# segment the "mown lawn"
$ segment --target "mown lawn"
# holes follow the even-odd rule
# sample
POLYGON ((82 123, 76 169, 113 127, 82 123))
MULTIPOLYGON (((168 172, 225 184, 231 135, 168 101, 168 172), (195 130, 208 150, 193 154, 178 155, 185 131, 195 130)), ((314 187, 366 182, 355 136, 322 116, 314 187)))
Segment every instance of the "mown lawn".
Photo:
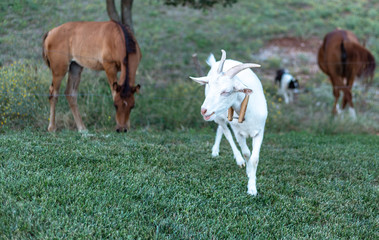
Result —
POLYGON ((61 131, 55 134, 30 130, 18 132, 7 130, 0 135, 0 239, 54 238, 69 239, 87 238, 174 239, 273 239, 277 238, 314 239, 378 239, 379 217, 377 205, 379 201, 378 180, 378 155, 379 137, 372 135, 312 135, 305 133, 269 133, 265 136, 257 177, 259 195, 255 198, 246 194, 247 179, 244 172, 234 162, 230 148, 224 138, 222 143, 220 157, 215 159, 210 156, 214 133, 206 129, 199 131, 152 131, 138 130, 125 134, 95 132, 89 136, 83 136, 73 131, 61 131))

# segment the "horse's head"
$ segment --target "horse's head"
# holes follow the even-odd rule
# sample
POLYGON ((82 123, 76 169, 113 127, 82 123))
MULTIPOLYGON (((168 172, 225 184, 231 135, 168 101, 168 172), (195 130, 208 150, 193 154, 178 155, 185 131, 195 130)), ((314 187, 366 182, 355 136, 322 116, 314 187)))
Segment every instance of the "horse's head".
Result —
POLYGON ((134 108, 135 104, 134 93, 139 92, 140 86, 139 84, 135 86, 130 87, 128 86, 121 86, 116 83, 115 82, 113 87, 115 92, 113 97, 114 101, 114 106, 116 110, 116 131, 119 132, 127 132, 128 129, 130 129, 130 113, 133 108, 134 108))

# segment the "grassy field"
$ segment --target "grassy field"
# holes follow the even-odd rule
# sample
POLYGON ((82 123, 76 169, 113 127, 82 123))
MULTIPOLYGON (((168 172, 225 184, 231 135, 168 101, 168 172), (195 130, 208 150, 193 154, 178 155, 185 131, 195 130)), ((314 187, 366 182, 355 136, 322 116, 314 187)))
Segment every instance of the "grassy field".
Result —
MULTIPOLYGON (((259 1, 241 0, 230 8, 217 7, 206 11, 164 6, 160 1, 146 0, 135 1, 133 10, 136 35, 144 56, 138 70, 137 81, 142 85, 141 94, 136 97, 136 106, 131 115, 132 130, 126 134, 116 134, 113 105, 105 73, 83 70, 78 100, 79 108, 90 135, 78 135, 66 98, 61 96, 57 105, 57 134, 47 134, 49 107, 47 96, 52 75, 41 59, 41 43, 43 34, 54 27, 68 21, 108 21, 105 9, 105 1, 45 0, 31 0, 15 1, 0 1, 0 239, 86 239, 90 238, 153 239, 345 239, 379 239, 378 187, 379 105, 379 76, 377 70, 370 90, 366 91, 359 80, 353 89, 354 101, 358 117, 356 122, 345 116, 334 118, 330 115, 333 99, 330 83, 315 65, 317 47, 311 45, 320 41, 327 32, 339 27, 353 30, 379 60, 378 2, 374 1, 331 1, 289 0, 259 1), (189 80, 188 76, 197 76, 190 56, 196 52, 204 70, 206 56, 212 51, 218 59, 222 48, 226 50, 229 57, 245 62, 261 63, 263 68, 254 70, 262 81, 269 108, 269 113, 257 176, 258 197, 253 198, 246 194, 247 177, 244 170, 236 166, 229 144, 223 139, 219 158, 210 158, 216 125, 202 121, 199 111, 204 95, 204 88, 189 80), (301 92, 293 105, 285 105, 277 94, 277 88, 273 83, 276 69, 284 66, 300 78, 301 92), (276 54, 272 49, 282 47, 269 42, 281 43, 283 38, 290 38, 305 44, 304 49, 294 44, 286 54, 276 54), (271 55, 262 57, 269 50, 271 55)), ((66 84, 64 79, 61 88, 62 95, 66 84)))
POLYGON ((362 135, 318 136, 304 133, 266 134, 257 175, 259 197, 254 198, 246 194, 247 179, 244 171, 237 166, 227 143, 223 139, 220 158, 211 158, 211 148, 213 141, 213 131, 178 131, 154 132, 142 130, 131 132, 127 135, 98 133, 86 137, 71 131, 63 131, 55 135, 28 130, 19 133, 15 132, 0 136, 0 157, 1 161, 0 176, 0 239, 54 238, 75 239, 81 238, 164 239, 274 239, 282 238, 311 239, 378 239, 378 207, 378 137, 362 135))
MULTIPOLYGON (((276 55, 266 58, 258 57, 262 50, 268 50, 267 43, 272 40, 290 37, 304 41, 307 48, 307 39, 321 40, 326 33, 337 27, 346 28, 355 32, 359 38, 366 41, 366 45, 379 60, 379 34, 377 24, 379 20, 375 10, 379 5, 372 1, 357 1, 349 3, 342 1, 318 2, 307 0, 252 2, 248 0, 241 0, 230 8, 217 7, 207 11, 202 11, 179 7, 168 7, 157 1, 135 1, 133 9, 136 35, 143 53, 143 58, 138 71, 137 82, 142 85, 141 94, 137 98, 136 108, 132 114, 132 124, 135 128, 176 129, 203 127, 208 126, 199 118, 199 107, 203 98, 203 88, 190 81, 188 76, 197 75, 190 56, 197 51, 203 69, 208 70, 204 62, 209 53, 213 51, 219 59, 221 47, 226 49, 228 56, 245 62, 257 62, 262 65, 262 69, 254 69, 264 85, 269 106, 268 128, 275 131, 286 131, 290 130, 329 133, 375 133, 379 133, 378 74, 374 77, 374 84, 368 92, 364 91, 359 81, 353 90, 355 106, 359 117, 358 122, 352 123, 346 118, 337 120, 331 123, 330 115, 333 99, 331 87, 325 75, 319 71, 314 61, 317 49, 313 49, 308 55, 295 51, 300 45, 294 45, 294 60, 287 54, 276 55), (281 97, 276 94, 277 88, 273 83, 275 72, 280 67, 286 67, 296 76, 300 78, 301 93, 295 106, 283 106, 281 97)), ((1 1, 0 6, 0 67, 0 111, 0 123, 14 130, 29 126, 39 129, 47 129, 49 110, 47 98, 48 88, 51 83, 51 75, 41 58, 41 40, 44 33, 56 26, 68 21, 87 20, 102 21, 107 19, 104 1, 72 1, 27 0, 23 1, 1 1)), ((115 122, 110 91, 104 73, 85 70, 82 75, 78 103, 84 122, 88 127, 98 129, 114 129, 115 122)), ((62 96, 57 107, 58 130, 76 128, 66 100, 62 96)), ((61 89, 63 95, 66 81, 64 79, 61 89)))

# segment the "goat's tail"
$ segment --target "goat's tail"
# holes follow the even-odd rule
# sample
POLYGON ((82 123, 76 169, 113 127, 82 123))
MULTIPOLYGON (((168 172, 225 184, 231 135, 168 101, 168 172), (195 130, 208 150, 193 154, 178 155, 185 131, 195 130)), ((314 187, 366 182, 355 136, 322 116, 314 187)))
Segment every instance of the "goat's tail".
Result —
POLYGON ((208 57, 206 61, 207 64, 211 67, 212 67, 212 65, 216 63, 216 60, 212 52, 208 57))
POLYGON ((45 41, 49 33, 50 32, 48 32, 44 34, 42 44, 42 56, 46 65, 50 68, 50 62, 46 53, 45 45, 45 41))

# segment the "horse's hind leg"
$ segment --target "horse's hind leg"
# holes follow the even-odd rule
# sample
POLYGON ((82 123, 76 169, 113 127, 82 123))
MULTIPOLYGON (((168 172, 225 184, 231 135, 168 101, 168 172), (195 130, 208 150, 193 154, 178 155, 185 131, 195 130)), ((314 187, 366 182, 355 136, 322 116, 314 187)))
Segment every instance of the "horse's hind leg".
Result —
POLYGON ((332 112, 334 116, 335 115, 340 114, 341 110, 339 109, 338 102, 340 95, 340 90, 337 86, 333 86, 333 94, 335 98, 335 99, 332 112))
POLYGON ((61 71, 57 71, 52 68, 52 75, 53 77, 51 86, 49 88, 49 97, 50 109, 50 113, 48 131, 50 132, 54 132, 56 131, 55 118, 55 111, 56 103, 58 100, 59 90, 61 82, 64 77, 66 73, 66 69, 61 71))
POLYGON ((83 123, 82 119, 78 110, 77 101, 77 91, 79 86, 81 74, 83 67, 82 67, 75 62, 71 62, 69 69, 69 73, 67 85, 65 92, 65 94, 72 112, 74 119, 78 129, 78 131, 83 132, 81 131, 86 131, 86 129, 83 123))
POLYGON ((356 118, 356 114, 352 100, 352 97, 351 88, 352 87, 348 86, 347 87, 344 91, 344 95, 342 103, 342 108, 344 109, 348 103, 349 106, 349 112, 350 116, 354 121, 356 118))

